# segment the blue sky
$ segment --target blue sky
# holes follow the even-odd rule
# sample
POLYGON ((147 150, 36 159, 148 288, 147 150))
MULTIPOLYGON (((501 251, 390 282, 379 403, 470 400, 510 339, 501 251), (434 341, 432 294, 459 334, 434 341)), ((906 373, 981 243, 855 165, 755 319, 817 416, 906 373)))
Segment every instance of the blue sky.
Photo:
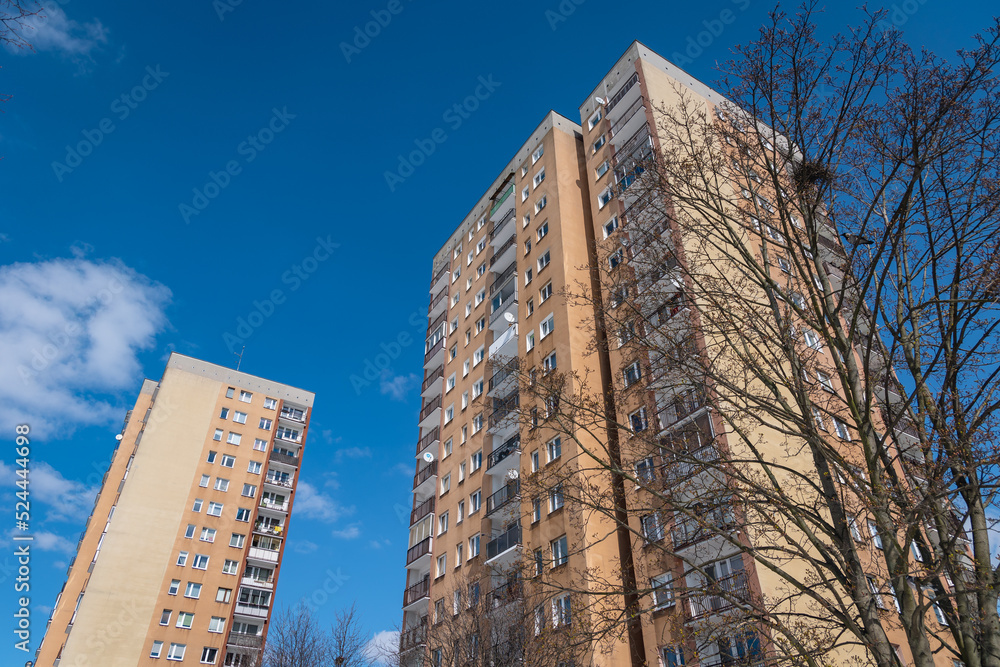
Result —
MULTIPOLYGON (((430 265, 431 257, 549 108, 575 119, 577 106, 635 38, 708 82, 734 46, 753 37, 772 5, 754 0, 708 0, 695 4, 639 0, 623 5, 587 0, 490 4, 404 0, 279 6, 246 0, 184 1, 164 4, 68 1, 52 4, 31 35, 35 52, 0 49, 0 92, 14 96, 0 107, 0 436, 0 483, 13 510, 13 424, 32 426, 33 650, 37 645, 114 445, 114 437, 145 376, 159 378, 171 350, 230 366, 245 343, 244 371, 317 392, 311 432, 277 600, 279 606, 310 598, 322 622, 354 601, 372 634, 391 631, 399 621, 430 265), (412 174, 388 183, 385 174, 439 127, 446 137, 412 174), (461 119, 446 113, 486 80, 489 92, 476 111, 461 119)), ((990 3, 909 0, 889 6, 911 42, 950 55, 989 23, 990 3)), ((0 555, 0 614, 8 620, 16 605, 10 555, 0 555)), ((859 17, 845 2, 824 14, 824 30, 838 30, 859 17)), ((0 642, 0 664, 21 664, 28 656, 12 649, 13 640, 0 642)))

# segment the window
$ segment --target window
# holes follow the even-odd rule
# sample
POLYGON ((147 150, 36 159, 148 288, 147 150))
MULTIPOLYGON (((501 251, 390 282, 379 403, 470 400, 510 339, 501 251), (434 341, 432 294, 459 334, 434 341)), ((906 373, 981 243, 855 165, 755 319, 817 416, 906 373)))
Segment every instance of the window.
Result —
POLYGON ((820 371, 816 371, 817 379, 823 389, 832 393, 834 390, 831 380, 830 376, 820 371))
POLYGON ((537 576, 542 574, 544 569, 544 555, 543 550, 540 548, 535 550, 533 555, 535 575, 537 576))
POLYGON ((544 286, 539 290, 540 303, 544 303, 547 299, 551 297, 552 293, 552 285, 551 281, 544 286))
POLYGON ((469 512, 470 516, 475 513, 480 509, 481 503, 481 489, 478 489, 470 495, 470 510, 469 512))
POLYGON ((444 495, 450 491, 451 477, 450 473, 445 475, 441 478, 440 485, 440 495, 444 495))
POLYGON ((471 465, 470 472, 475 472, 482 467, 482 451, 481 449, 472 454, 470 458, 470 463, 471 465))
POLYGON ((555 370, 557 366, 556 361, 556 354, 557 353, 553 352, 545 357, 542 362, 543 372, 547 373, 555 370))
POLYGON ((642 533, 647 543, 657 542, 663 539, 665 535, 665 529, 663 521, 658 513, 654 513, 640 517, 640 522, 642 533))
POLYGON ((180 580, 172 580, 172 581, 168 589, 168 595, 175 595, 178 593, 179 589, 180 580))
POLYGON ((255 497, 256 492, 257 488, 255 485, 248 484, 244 484, 241 495, 251 498, 255 497))
POLYGON ((549 512, 550 514, 562 508, 564 504, 564 495, 561 483, 553 487, 549 492, 549 512))
POLYGON ((544 181, 545 177, 545 168, 543 167, 533 176, 533 187, 537 187, 544 181))
POLYGON ((254 451, 266 451, 267 441, 262 439, 255 439, 253 447, 254 451))
POLYGON ((817 351, 822 351, 822 343, 820 337, 814 332, 810 330, 804 330, 804 341, 808 347, 817 351))
POLYGON ((485 317, 481 317, 476 323, 475 329, 475 333, 478 334, 484 330, 485 326, 485 317))
POLYGON ((910 543, 910 549, 915 561, 918 562, 923 562, 923 557, 920 550, 919 546, 915 540, 910 543))
POLYGON ((468 558, 471 559, 478 556, 480 552, 480 536, 481 535, 477 534, 469 538, 469 547, 468 558))
POLYGON ((534 303, 532 298, 528 298, 526 302, 526 313, 528 317, 533 313, 534 309, 534 303))
POLYGON ((534 212, 536 215, 542 211, 546 207, 547 203, 547 196, 543 195, 534 205, 534 212))
POLYGON ((262 469, 262 463, 257 461, 249 461, 247 472, 254 474, 260 474, 262 469))
POLYGON ((870 535, 874 546, 879 549, 883 549, 883 544, 880 536, 878 530, 876 523, 870 520, 867 522, 870 535))
POLYGON ((466 303, 465 312, 465 317, 467 317, 471 314, 473 306, 471 302, 466 303))
POLYGON ((884 609, 886 608, 883 600, 878 588, 878 585, 874 577, 865 575, 868 586, 870 592, 879 609, 884 609))
POLYGON ((259 428, 265 430, 269 430, 272 428, 273 420, 266 418, 260 418, 259 423, 259 428))
POLYGON ((265 409, 269 409, 273 410, 276 409, 277 404, 277 400, 273 398, 265 398, 263 406, 265 409))
POLYGON ((554 326, 554 314, 550 314, 548 317, 543 320, 540 326, 540 338, 543 339, 553 332, 554 326))
POLYGON ((554 599, 552 603, 553 609, 553 625, 556 627, 569 626, 571 623, 571 610, 570 595, 566 594, 554 599))
POLYGON ((567 563, 568 561, 568 547, 567 536, 564 535, 550 542, 553 563, 553 567, 557 567, 567 563))
POLYGON ((245 535, 234 533, 232 533, 229 545, 230 547, 241 548, 245 545, 245 535))
POLYGON ((217 478, 214 486, 215 490, 223 491, 224 492, 228 490, 229 480, 221 478, 217 478))
POLYGON ((645 406, 629 415, 629 422, 633 433, 638 433, 645 430, 648 426, 645 406))
POLYGON ((528 268, 525 272, 525 286, 527 286, 532 281, 533 273, 532 269, 528 268))
POLYGON ((233 398, 234 396, 235 389, 232 387, 228 387, 226 393, 226 398, 233 398))
POLYGON ((201 511, 203 504, 203 499, 195 499, 192 507, 192 511, 197 513, 201 511))
POLYGON ((171 616, 173 611, 165 608, 161 613, 161 618, 159 624, 162 625, 169 625, 171 616))
POLYGON ((211 516, 221 516, 223 508, 223 504, 215 502, 210 502, 207 510, 207 514, 211 516))
POLYGON ((530 455, 531 463, 531 472, 535 472, 539 469, 540 465, 540 458, 538 450, 534 450, 530 455))
POLYGON ((185 597, 196 599, 200 598, 200 594, 202 589, 202 584, 193 582, 188 582, 185 593, 185 597))
POLYGON ((595 170, 595 180, 599 180, 609 169, 609 162, 605 159, 595 170))
POLYGON ((216 534, 216 529, 208 528, 207 527, 202 529, 200 540, 205 542, 214 543, 216 534))
POLYGON ((473 359, 473 366, 476 366, 484 360, 485 356, 485 346, 482 346, 474 352, 473 359))
POLYGON ((187 612, 179 612, 176 627, 181 628, 190 629, 193 624, 194 614, 187 612))
POLYGON ((535 344, 535 335, 533 330, 527 333, 525 339, 526 351, 530 351, 534 348, 535 344))
POLYGON ((844 440, 850 441, 851 439, 849 430, 847 426, 844 422, 834 416, 832 419, 835 431, 838 437, 844 440))
POLYGON ((181 566, 181 567, 185 566, 189 555, 187 551, 180 551, 177 558, 176 565, 181 566))
POLYGON ((233 432, 229 432, 227 439, 227 444, 239 445, 241 441, 241 435, 233 432))
POLYGON ((185 533, 185 538, 193 538, 196 528, 195 524, 188 524, 185 533))
POLYGON ((176 660, 178 661, 183 660, 186 648, 186 644, 171 643, 168 651, 167 658, 169 660, 176 660))
POLYGON ((207 555, 200 554, 196 554, 192 562, 192 567, 195 569, 199 569, 203 570, 207 569, 210 557, 207 555))
POLYGON ((222 603, 228 603, 231 601, 232 589, 224 588, 220 587, 217 591, 216 601, 222 603))
POLYGON ((685 663, 683 648, 682 646, 668 646, 661 649, 662 663, 663 667, 684 667, 685 663))
POLYGON ((547 234, 549 229, 547 221, 541 224, 536 232, 536 240, 540 242, 547 234))
POLYGON ((151 650, 150 655, 151 658, 159 658, 162 650, 163 642, 161 641, 153 641, 151 650))
POLYGON ((222 570, 224 574, 237 574, 239 565, 239 561, 234 560, 230 559, 226 559, 223 566, 222 570))
POLYGON ((206 664, 215 664, 217 658, 218 650, 217 648, 208 647, 204 647, 201 656, 201 663, 206 664))
POLYGON ((457 356, 457 344, 456 342, 449 350, 449 356, 448 360, 450 361, 454 360, 457 356))
POLYGON ((472 389, 472 398, 474 399, 483 393, 484 389, 484 380, 481 378, 474 383, 472 389))
POLYGON ((624 254, 623 249, 619 248, 608 257, 609 267, 610 270, 614 270, 616 268, 621 264, 624 258, 624 254))
POLYGON ((221 429, 215 429, 213 437, 214 442, 215 441, 221 441, 224 433, 225 432, 221 429))
POLYGON ((588 130, 593 130, 595 126, 599 123, 603 116, 602 112, 603 111, 599 109, 592 115, 588 121, 588 130))
POLYGON ((643 483, 649 482, 655 479, 655 463, 653 457, 649 456, 636 462, 635 467, 636 478, 638 482, 643 483))
POLYGON ((532 153, 532 164, 536 163, 544 153, 544 145, 539 145, 537 149, 532 153))
POLYGON ((603 227, 604 231, 604 238, 607 238, 618 229, 619 225, 617 216, 610 219, 603 227))
POLYGON ((606 142, 606 138, 604 134, 600 135, 594 143, 593 141, 592 148, 592 153, 596 153, 606 142))
POLYGON ((436 577, 441 577, 445 575, 447 566, 447 554, 442 554, 437 558, 436 565, 436 577))
POLYGON ((637 360, 626 366, 623 372, 624 386, 627 388, 638 382, 642 376, 640 362, 637 360))
POLYGON ((235 464, 235 457, 228 455, 222 455, 220 464, 224 467, 233 468, 235 464))
POLYGON ((456 525, 461 523, 464 519, 465 513, 465 501, 461 500, 458 504, 456 509, 457 513, 456 520, 456 525))
POLYGON ((532 523, 537 523, 541 518, 541 500, 537 497, 532 499, 532 523))
POLYGON ((247 413, 236 411, 234 414, 233 421, 240 424, 245 424, 248 416, 247 413))
POLYGON ((438 535, 445 533, 448 529, 449 525, 449 513, 447 511, 439 515, 438 522, 439 523, 438 530, 438 535))
POLYGON ((210 475, 204 474, 206 475, 202 475, 199 485, 201 487, 208 487, 211 477, 210 475))
POLYGON ((828 430, 825 424, 821 410, 817 406, 812 406, 811 409, 812 414, 817 427, 818 428, 823 431, 827 431, 828 430))
POLYGON ((485 287, 476 294, 475 299, 475 306, 479 306, 483 302, 485 298, 485 287))
POLYGON ((550 251, 546 250, 537 260, 537 269, 539 273, 550 263, 550 251))
POLYGON ((861 533, 857 525, 857 521, 855 517, 851 515, 847 515, 847 521, 850 532, 852 537, 855 541, 860 542, 863 540, 861 533))
POLYGON ((598 196, 599 204, 599 209, 603 209, 614 197, 613 192, 609 187, 598 196))
POLYGON ((547 443, 546 447, 548 456, 547 461, 551 462, 557 459, 561 456, 561 437, 555 437, 547 443))
POLYGON ((456 376, 453 372, 448 378, 446 382, 446 393, 451 391, 455 387, 456 383, 456 376))
POLYGON ((236 516, 237 521, 245 522, 249 522, 251 513, 251 510, 247 508, 238 508, 236 516))

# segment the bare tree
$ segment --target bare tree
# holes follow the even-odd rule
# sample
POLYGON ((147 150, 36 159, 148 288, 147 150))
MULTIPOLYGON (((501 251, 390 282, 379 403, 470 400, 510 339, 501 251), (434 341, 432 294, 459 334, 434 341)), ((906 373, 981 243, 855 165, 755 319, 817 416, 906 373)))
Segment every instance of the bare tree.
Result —
POLYGON ((31 49, 29 30, 33 28, 33 21, 40 17, 44 17, 42 4, 33 0, 3 0, 0 5, 0 44, 10 47, 21 49, 26 48, 31 49))
POLYGON ((332 637, 323 630, 308 608, 299 606, 293 609, 283 608, 277 615, 270 627, 265 645, 263 659, 265 667, 324 667, 331 662, 332 637))
POLYGON ((727 662, 737 641, 745 659, 817 666, 850 654, 883 667, 901 665, 894 644, 905 644, 918 667, 959 660, 969 667, 1000 667, 999 577, 988 535, 997 514, 1000 287, 998 44, 1000 23, 950 61, 909 48, 883 12, 866 13, 862 24, 823 43, 815 37, 814 3, 807 3, 795 17, 775 12, 757 40, 742 48, 719 87, 729 102, 711 106, 678 85, 673 102, 661 102, 648 137, 615 157, 622 226, 598 250, 600 291, 581 284, 568 295, 596 310, 595 347, 621 364, 605 398, 577 390, 587 379, 560 376, 524 377, 522 391, 550 409, 546 427, 575 440, 574 473, 534 479, 539 493, 556 486, 582 512, 600 514, 616 528, 605 536, 661 555, 620 563, 620 576, 583 573, 579 590, 595 598, 595 636, 626 632, 633 642, 646 619, 672 605, 671 637, 698 657, 727 662))
POLYGON ((369 641, 369 635, 363 628, 357 615, 356 605, 352 604, 350 608, 342 609, 337 612, 330 630, 330 654, 334 664, 338 667, 364 667, 370 663, 370 657, 366 652, 369 641))

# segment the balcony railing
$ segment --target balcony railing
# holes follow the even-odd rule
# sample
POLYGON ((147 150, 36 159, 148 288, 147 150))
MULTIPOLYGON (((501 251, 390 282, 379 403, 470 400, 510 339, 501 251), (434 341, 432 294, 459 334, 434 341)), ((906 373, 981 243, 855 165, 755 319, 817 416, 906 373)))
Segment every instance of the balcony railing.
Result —
POLYGON ((438 341, 428 346, 426 353, 425 351, 424 363, 427 364, 435 354, 443 350, 446 344, 446 337, 441 337, 438 341))
POLYGON ((493 513, 517 498, 520 490, 519 484, 519 480, 515 480, 500 489, 487 498, 487 505, 486 514, 487 516, 493 513))
POLYGON ((411 511, 410 524, 412 526, 435 510, 435 497, 433 494, 430 498, 418 505, 411 511))
POLYGON ((431 431, 418 440, 416 452, 418 455, 435 441, 439 439, 440 427, 436 425, 431 431))
POLYGON ((506 226, 513 220, 514 214, 514 209, 512 208, 498 221, 494 225, 489 237, 491 241, 501 236, 506 230, 506 226))
POLYGON ((521 544, 521 528, 519 524, 514 524, 498 537, 490 541, 487 545, 487 560, 491 559, 508 550, 521 544))
POLYGON ((506 441, 499 447, 493 450, 487 458, 487 471, 494 466, 518 450, 519 444, 519 435, 515 435, 506 441))
POLYGON ((435 297, 430 301, 428 309, 429 311, 433 311, 437 305, 439 305, 443 300, 447 298, 447 290, 443 290, 437 297, 435 297))
POLYGON ((280 486, 284 488, 292 488, 293 484, 292 478, 284 479, 277 477, 269 477, 264 478, 265 483, 273 485, 280 486))
POLYGON ((284 527, 283 525, 266 524, 258 522, 254 527, 254 532, 260 534, 278 536, 282 536, 284 527))
POLYGON ((407 558, 406 562, 408 566, 420 558, 430 553, 430 548, 431 538, 429 537, 423 540, 407 550, 407 558))
POLYGON ((446 261, 437 272, 433 276, 430 284, 432 286, 438 282, 444 275, 448 273, 449 265, 446 261))
POLYGON ((427 630, 427 625, 425 620, 420 625, 404 631, 400 633, 400 651, 405 652, 426 644, 427 630))
POLYGON ((301 423, 305 423, 305 411, 296 408, 282 407, 280 414, 281 418, 301 423))
POLYGON ((503 584, 494 588, 491 592, 490 596, 491 606, 497 608, 510 602, 520 599, 522 590, 522 582, 518 579, 511 579, 503 584))
POLYGON ((406 607, 422 598, 429 597, 430 578, 425 578, 416 584, 408 588, 404 591, 403 602, 403 606, 406 607))
POLYGON ((513 357, 510 361, 497 368, 489 380, 488 391, 492 391, 502 382, 512 375, 516 374, 519 370, 519 358, 513 357))
POLYGON ((267 499, 261 499, 260 507, 267 509, 285 512, 287 512, 289 505, 288 501, 281 503, 265 500, 267 499))
POLYGON ((427 328, 428 337, 433 332, 437 330, 444 322, 447 316, 447 310, 444 310, 427 328))
POLYGON ((265 605, 259 605, 240 603, 238 602, 236 606, 235 613, 237 614, 262 618, 266 618, 269 613, 269 607, 265 605))
POLYGON ((512 182, 507 190, 497 200, 493 207, 491 207, 490 216, 494 214, 496 210, 498 210, 506 200, 506 199, 512 195, 514 191, 514 186, 512 182))
POLYGON ((510 306, 512 305, 516 306, 518 302, 516 289, 506 300, 503 300, 498 303, 490 316, 490 323, 491 325, 504 313, 508 311, 510 306))
POLYGON ((515 276, 517 266, 515 262, 496 278, 492 283, 490 287, 490 298, 498 291, 503 288, 508 281, 515 276))
POLYGON ((738 572, 727 577, 713 581, 708 582, 707 587, 708 594, 695 599, 695 608, 698 616, 707 614, 720 612, 735 606, 748 603, 750 596, 745 572, 738 572))
POLYGON ((434 461, 417 472, 414 477, 414 490, 424 481, 437 474, 437 462, 434 461))
POLYGON ((488 428, 492 428, 496 426, 515 410, 519 407, 519 393, 515 393, 508 398, 501 401, 494 400, 494 404, 493 411, 489 414, 488 428))
POLYGON ((492 268, 498 259, 510 248, 516 243, 516 234, 499 247, 495 249, 489 263, 490 267, 492 268))
POLYGON ((615 105, 619 103, 633 86, 638 82, 638 73, 634 73, 623 86, 608 102, 606 106, 606 111, 609 112, 613 109, 615 105))
POLYGON ((423 381, 421 391, 422 392, 426 391, 434 382, 440 382, 443 378, 444 365, 441 366, 429 373, 427 377, 423 381))
POLYGON ((437 396, 433 399, 424 405, 420 413, 420 419, 421 421, 428 417, 433 411, 440 408, 442 403, 441 396, 437 396))
POLYGON ((612 138, 624 127, 645 104, 644 98, 640 96, 623 114, 620 119, 613 124, 610 129, 610 134, 612 138))
POLYGON ((269 460, 294 466, 298 466, 299 461, 298 457, 274 451, 271 451, 269 455, 269 460))
POLYGON ((235 632, 231 632, 227 641, 227 645, 243 648, 253 648, 258 649, 262 647, 263 641, 263 637, 260 635, 241 633, 235 632))

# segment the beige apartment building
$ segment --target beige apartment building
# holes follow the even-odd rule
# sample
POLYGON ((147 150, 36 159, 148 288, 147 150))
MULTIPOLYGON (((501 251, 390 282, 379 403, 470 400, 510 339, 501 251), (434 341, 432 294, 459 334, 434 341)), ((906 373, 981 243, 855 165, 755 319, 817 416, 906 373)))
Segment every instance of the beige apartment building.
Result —
POLYGON ((256 667, 267 632, 314 397, 313 393, 174 353, 160 381, 145 379, 133 409, 126 416, 113 458, 36 656, 36 665, 126 667, 172 663, 256 667))
MULTIPOLYGON (((735 452, 741 444, 726 436, 726 424, 677 384, 651 382, 657 363, 626 345, 635 332, 605 320, 607 312, 630 297, 614 271, 640 250, 628 229, 659 229, 675 243, 678 260, 697 247, 672 233, 662 207, 651 209, 630 188, 661 143, 662 109, 682 99, 712 115, 726 100, 640 43, 634 42, 579 107, 579 123, 551 111, 515 153, 433 258, 426 342, 400 644, 403 665, 457 665, 494 650, 492 664, 611 665, 762 665, 770 651, 768 637, 745 624, 728 623, 733 604, 712 595, 677 603, 671 587, 705 588, 706 575, 727 593, 761 596, 784 585, 729 542, 685 530, 679 519, 669 524, 659 513, 636 511, 624 536, 604 514, 568 505, 558 482, 540 492, 532 479, 564 480, 567 486, 607 485, 607 476, 577 468, 581 447, 615 457, 640 480, 662 474, 663 464, 618 442, 617 431, 644 432, 668 440, 683 431, 708 449, 735 452), (582 628, 601 606, 586 598, 588 582, 631 576, 643 597, 641 623, 582 652, 540 657, 530 641, 543 628, 582 628), (559 408, 526 389, 553 372, 568 378, 567 390, 600 402, 611 397, 602 414, 616 414, 618 428, 602 423, 567 425, 546 421, 559 408), (510 640, 484 619, 519 601, 528 626, 513 654, 499 651, 510 640), (647 545, 668 535, 688 565, 647 545), (544 598, 526 601, 533 575, 546 582, 544 598), (484 621, 462 621, 469 613, 484 621), (465 631, 447 629, 465 622, 465 631)), ((660 276, 662 303, 646 320, 663 325, 685 309, 683 280, 671 276, 669 261, 660 276)), ((639 483, 621 488, 623 506, 649 507, 639 483)), ((765 428, 760 436, 779 458, 782 436, 765 428)), ((825 252, 842 253, 834 228, 820 240, 825 252)), ((677 482, 694 499, 702 476, 693 474, 677 482)), ((892 638, 905 665, 906 639, 901 633, 892 638)), ((837 652, 836 659, 850 660, 857 647, 837 652)), ((729 513, 718 509, 721 521, 735 522, 729 513)), ((795 612, 793 599, 781 612, 795 612)))

